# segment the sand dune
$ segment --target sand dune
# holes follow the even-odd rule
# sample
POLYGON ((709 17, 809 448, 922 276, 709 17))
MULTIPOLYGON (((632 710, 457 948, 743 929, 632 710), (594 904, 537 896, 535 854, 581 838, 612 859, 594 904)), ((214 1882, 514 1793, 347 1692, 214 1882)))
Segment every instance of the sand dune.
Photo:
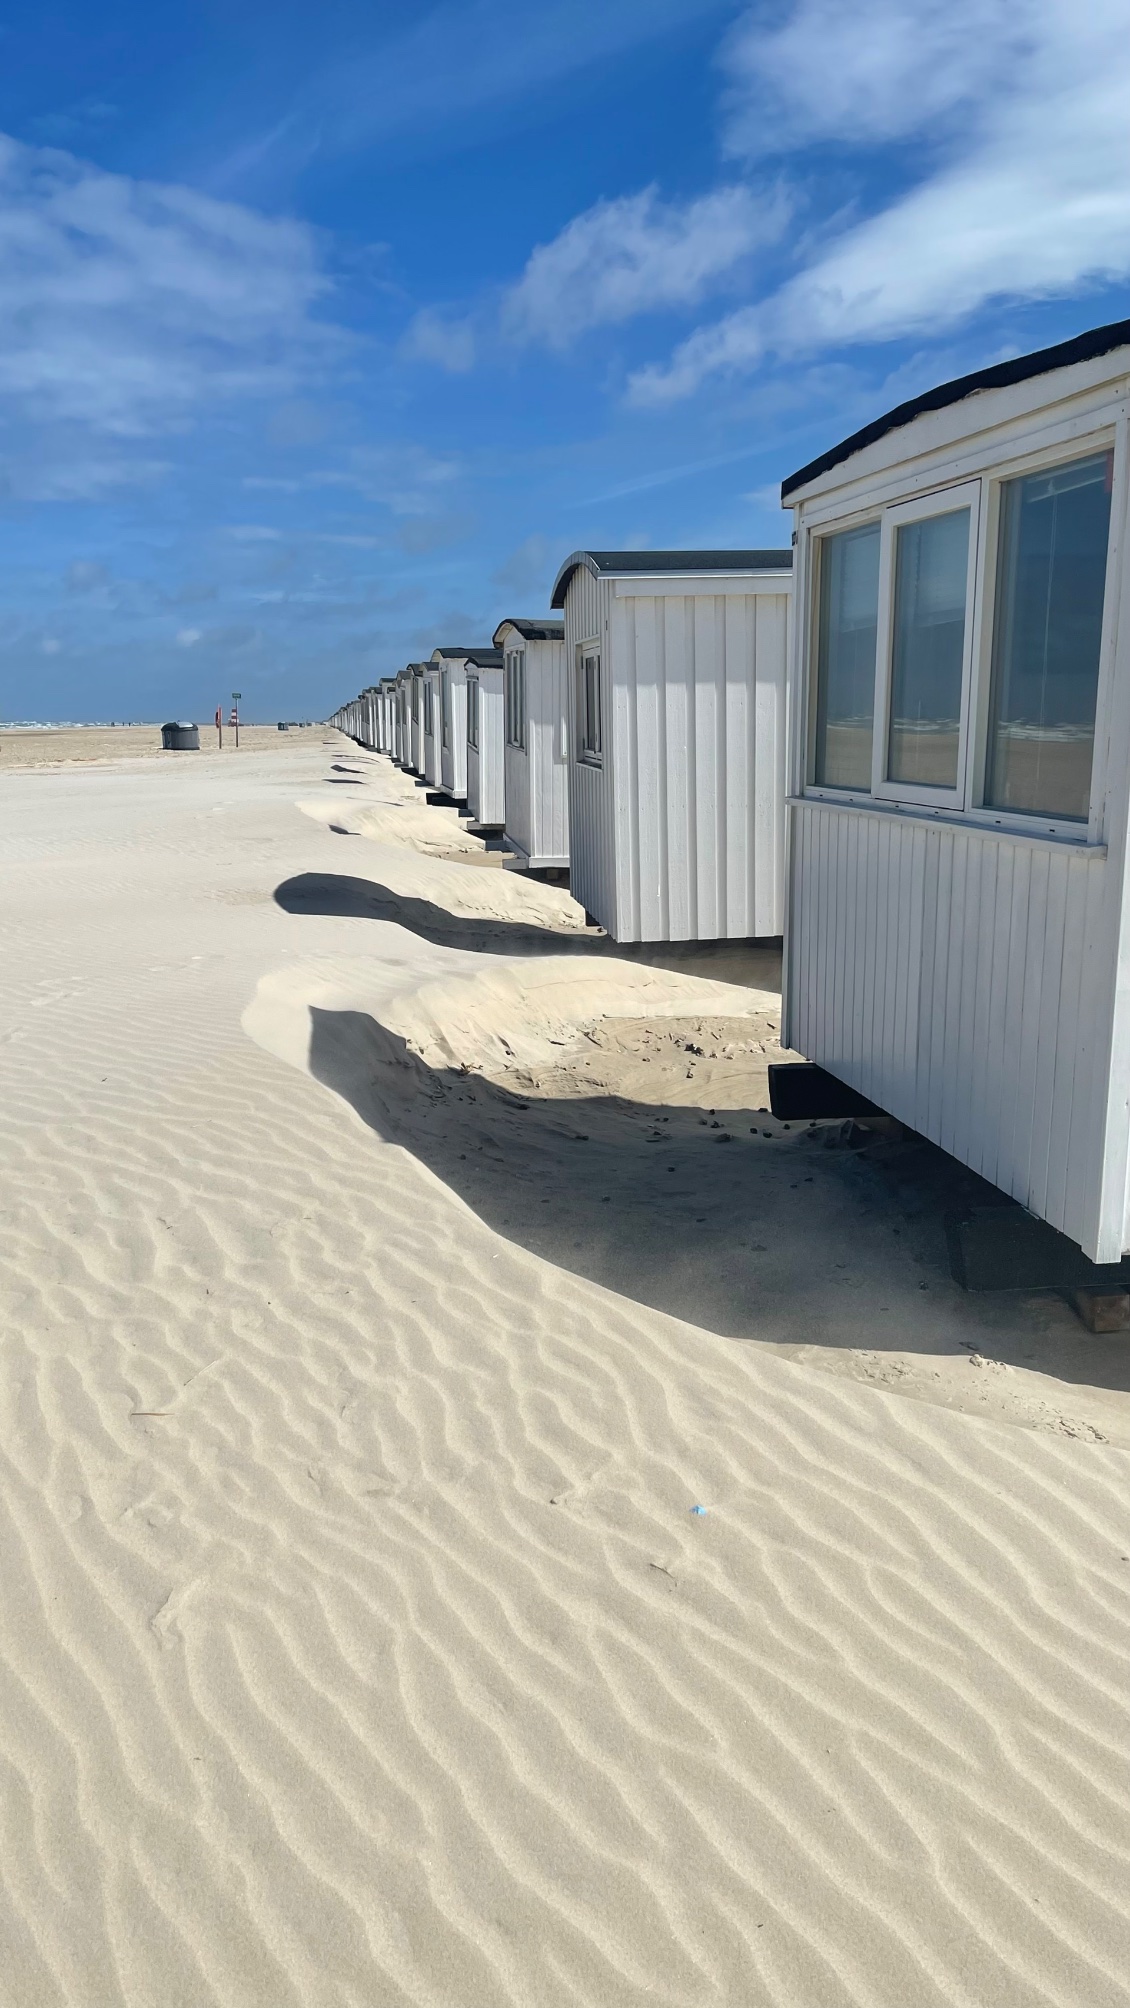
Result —
MULTIPOLYGON (((772 999, 560 941, 530 886, 320 826, 294 804, 337 795, 322 750, 291 749, 243 766, 28 775, 2 797, 0 1140, 6 1177, 0 1369, 0 1930, 5 1998, 16 2004, 350 2004, 852 2008, 1102 2008, 1130 2001, 1130 1772, 1123 1729, 1130 1679, 1127 1453, 1118 1444, 985 1419, 825 1372, 710 1326, 716 1299, 657 1309, 627 1272, 621 1288, 532 1240, 524 1214, 577 1222, 593 1178, 552 1134, 567 1119, 612 1161, 656 1160, 643 1117, 678 1116, 686 1186, 732 1187, 811 1271, 827 1260, 826 1215, 873 1254, 893 1212, 880 1163, 780 1135, 721 1147, 684 1091, 746 1076, 772 1041, 772 999), (550 955, 472 949, 389 918, 394 891, 440 912, 460 871, 457 919, 546 932, 550 955), (338 874, 384 887, 382 909, 289 906, 277 889, 338 874), (828 1183, 810 1189, 771 1167, 820 1149, 828 1183), (458 1153, 477 1140, 485 1165, 472 1183, 458 1153), (492 1182, 516 1205, 509 1226, 487 1201, 492 1182), (499 880, 514 910, 482 913, 499 880)), ((1016 1335, 1042 1319, 1110 1435, 1128 1403, 1103 1342, 1083 1338, 1064 1307, 1010 1306, 1016 1335)), ((825 1279, 819 1314, 829 1357, 848 1297, 825 1279)), ((737 1259, 736 1204, 711 1259, 722 1277, 737 1259)), ((650 1260, 688 1238, 683 1214, 652 1235, 650 1260)), ((950 1309, 950 1348, 979 1326, 969 1304, 950 1309)), ((770 1268, 758 1319, 788 1314, 770 1268)), ((647 1209, 625 1203, 618 1240, 635 1242, 647 1209)), ((1053 1404, 1065 1385, 1030 1372, 1053 1404)))

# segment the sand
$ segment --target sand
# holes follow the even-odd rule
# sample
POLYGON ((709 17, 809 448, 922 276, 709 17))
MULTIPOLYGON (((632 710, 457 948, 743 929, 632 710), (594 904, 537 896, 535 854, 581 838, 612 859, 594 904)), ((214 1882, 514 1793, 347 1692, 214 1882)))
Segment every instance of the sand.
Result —
POLYGON ((95 763, 102 765, 123 760, 152 759, 168 764, 255 752, 278 752, 280 741, 321 745, 324 736, 322 727, 296 728, 283 736, 276 726, 241 725, 237 749, 232 729, 224 725, 222 749, 218 747, 214 724, 200 724, 200 749, 194 753, 167 751, 161 747, 161 725, 145 725, 0 728, 0 774, 24 769, 95 763))
POLYGON ((971 1300, 948 1281, 939 1223, 951 1172, 916 1144, 795 1131, 757 1114, 780 1026, 771 954, 618 956, 555 889, 389 839, 406 778, 322 735, 249 760, 147 761, 11 774, 1 787, 0 1140, 5 1176, 0 1373, 0 1947, 4 2000, 24 2004, 443 2004, 733 2004, 1101 2008, 1130 2001, 1130 1492, 1127 1340, 1091 1338, 1058 1299, 971 1300))

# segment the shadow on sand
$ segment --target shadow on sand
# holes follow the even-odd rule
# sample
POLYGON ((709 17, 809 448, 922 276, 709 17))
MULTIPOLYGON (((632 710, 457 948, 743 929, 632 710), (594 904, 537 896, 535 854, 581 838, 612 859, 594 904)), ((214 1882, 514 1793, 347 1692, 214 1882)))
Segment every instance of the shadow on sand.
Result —
POLYGON ((276 888, 275 901, 290 914, 386 920, 405 927, 433 945, 507 956, 581 954, 606 954, 625 961, 754 988, 780 989, 780 942, 773 941, 701 943, 616 944, 599 929, 558 929, 526 922, 454 913, 427 900, 399 894, 374 880, 343 874, 310 872, 291 877, 276 888))
POLYGON ((1130 1351, 1123 1341, 1085 1338, 1060 1299, 969 1296, 951 1281, 943 1228, 947 1209, 995 1196, 983 1181, 922 1139, 872 1139, 861 1146, 839 1126, 792 1130, 754 1112, 647 1106, 613 1097, 528 1098, 469 1073, 429 1068, 395 1035, 364 1012, 311 1009, 310 1066, 315 1078, 341 1096, 379 1136, 414 1153, 492 1229, 546 1260, 639 1302, 727 1336, 783 1345, 915 1352, 926 1357, 976 1352, 1085 1385, 1130 1390, 1130 1351))

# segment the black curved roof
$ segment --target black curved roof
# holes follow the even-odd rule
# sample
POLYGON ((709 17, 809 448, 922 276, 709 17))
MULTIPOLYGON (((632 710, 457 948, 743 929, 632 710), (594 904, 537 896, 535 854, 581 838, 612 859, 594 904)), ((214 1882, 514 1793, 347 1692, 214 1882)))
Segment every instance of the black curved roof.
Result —
POLYGON ((440 646, 433 651, 432 662, 437 658, 448 659, 464 659, 480 667, 496 667, 502 664, 501 652, 493 646, 440 646))
POLYGON ((923 413, 939 410, 980 392, 1010 386, 1080 362, 1092 360, 1130 343, 1130 320, 1123 319, 1086 332, 1061 343, 968 374, 941 385, 893 408, 890 412, 868 424, 785 479, 781 489, 782 503, 791 493, 923 413))
POLYGON ((622 576, 689 573, 791 570, 793 561, 792 549, 779 550, 717 550, 615 551, 611 552, 575 551, 560 567, 551 596, 551 608, 563 608, 566 588, 574 572, 583 566, 595 576, 622 576))
POLYGON ((532 641, 543 640, 564 640, 564 622, 533 620, 520 617, 507 617, 497 625, 493 639, 497 647, 502 630, 509 626, 516 630, 524 639, 532 641))

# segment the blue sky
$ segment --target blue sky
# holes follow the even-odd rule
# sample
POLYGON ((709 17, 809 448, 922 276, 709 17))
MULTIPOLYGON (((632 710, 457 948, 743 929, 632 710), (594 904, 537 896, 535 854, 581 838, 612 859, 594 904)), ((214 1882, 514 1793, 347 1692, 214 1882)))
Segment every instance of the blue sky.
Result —
POLYGON ((318 714, 437 642, 484 639, 504 614, 543 611, 557 562, 574 547, 787 543, 775 491, 783 474, 917 388, 1130 312, 1130 0, 811 0, 748 6, 710 0, 452 0, 409 7, 345 0, 161 8, 59 3, 10 9, 0 30, 0 717, 204 717, 236 687, 251 718, 318 714))

